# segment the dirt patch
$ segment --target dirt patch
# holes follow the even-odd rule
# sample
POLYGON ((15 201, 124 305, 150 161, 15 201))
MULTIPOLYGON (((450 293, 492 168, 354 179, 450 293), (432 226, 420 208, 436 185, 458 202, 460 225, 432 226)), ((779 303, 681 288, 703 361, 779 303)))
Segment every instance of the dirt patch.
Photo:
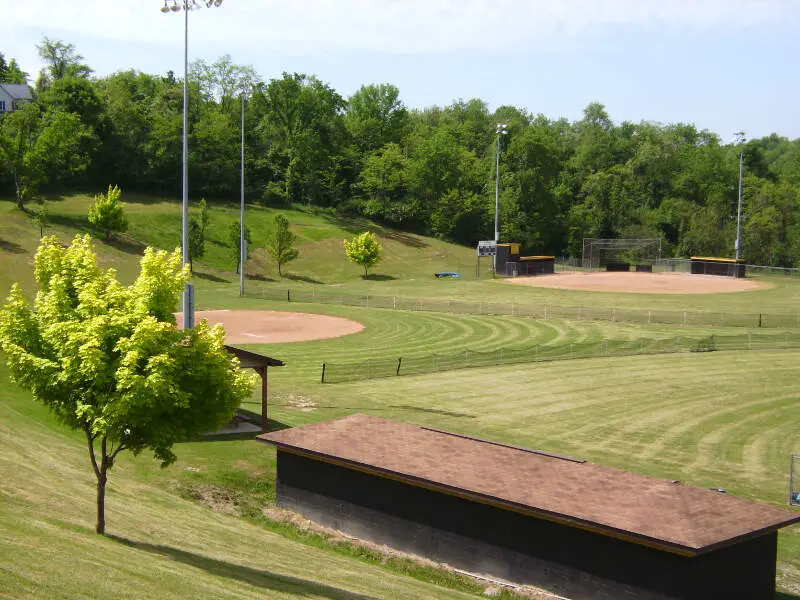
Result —
POLYGON ((703 294, 741 292, 772 287, 766 283, 749 279, 727 277, 708 275, 694 275, 679 273, 597 272, 592 273, 580 272, 564 272, 559 274, 516 278, 503 280, 509 283, 544 288, 591 291, 599 291, 650 294, 703 294))
POLYGON ((233 492, 211 485, 196 485, 187 490, 188 494, 193 500, 210 508, 215 512, 232 515, 239 514, 238 500, 233 492))
MULTIPOLYGON (((226 331, 226 342, 230 344, 257 344, 295 342, 334 338, 360 332, 365 328, 362 324, 345 318, 318 314, 274 311, 234 310, 218 310, 214 311, 196 311, 195 316, 196 322, 205 319, 212 325, 222 322, 226 331)), ((182 314, 176 314, 178 326, 182 327, 182 314)))

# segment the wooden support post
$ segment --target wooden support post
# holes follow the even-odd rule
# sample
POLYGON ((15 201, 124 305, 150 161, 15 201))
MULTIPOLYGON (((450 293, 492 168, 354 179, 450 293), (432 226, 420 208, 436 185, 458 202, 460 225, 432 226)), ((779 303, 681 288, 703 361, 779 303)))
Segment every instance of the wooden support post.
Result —
POLYGON ((262 378, 261 419, 261 427, 264 432, 268 431, 268 366, 264 366, 257 369, 256 370, 262 378))

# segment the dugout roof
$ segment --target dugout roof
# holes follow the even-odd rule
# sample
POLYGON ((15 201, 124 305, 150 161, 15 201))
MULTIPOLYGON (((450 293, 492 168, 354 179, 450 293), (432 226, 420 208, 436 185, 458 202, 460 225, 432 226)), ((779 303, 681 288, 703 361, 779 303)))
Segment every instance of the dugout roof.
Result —
POLYGON ((606 467, 587 462, 360 414, 261 435, 257 439, 275 445, 281 450, 544 519, 687 556, 708 552, 800 521, 800 513, 738 498, 722 493, 606 467))

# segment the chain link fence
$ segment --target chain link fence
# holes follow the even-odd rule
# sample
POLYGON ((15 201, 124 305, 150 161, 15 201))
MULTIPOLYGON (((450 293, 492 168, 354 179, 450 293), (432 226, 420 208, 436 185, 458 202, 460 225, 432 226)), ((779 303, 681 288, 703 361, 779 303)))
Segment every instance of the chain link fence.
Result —
POLYGON ((407 375, 416 375, 471 368, 585 358, 604 357, 618 357, 651 354, 666 354, 684 352, 738 351, 800 348, 800 332, 767 333, 751 332, 743 335, 720 336, 716 335, 700 338, 685 336, 678 336, 667 338, 642 338, 626 340, 612 340, 606 339, 592 343, 565 344, 556 346, 542 345, 501 349, 487 352, 468 350, 446 354, 430 354, 392 358, 367 359, 349 362, 325 362, 321 367, 321 383, 339 383, 407 375))
POLYGON ((334 304, 362 307, 477 315, 494 315, 527 317, 546 320, 553 318, 571 320, 604 321, 637 324, 762 328, 800 328, 800 313, 734 313, 710 311, 680 311, 568 306, 553 304, 529 304, 514 302, 492 302, 400 297, 402 296, 359 295, 322 291, 315 289, 289 289, 265 288, 258 292, 248 292, 249 296, 258 295, 266 299, 303 303, 334 304))

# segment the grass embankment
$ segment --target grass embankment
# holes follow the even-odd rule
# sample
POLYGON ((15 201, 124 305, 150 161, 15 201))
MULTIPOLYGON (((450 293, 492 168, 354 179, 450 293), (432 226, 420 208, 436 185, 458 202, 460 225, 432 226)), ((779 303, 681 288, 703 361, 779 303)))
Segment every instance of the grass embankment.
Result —
MULTIPOLYGON (((255 292, 261 287, 318 286, 348 293, 562 305, 662 310, 723 311, 733 313, 797 313, 800 302, 800 281, 779 276, 761 277, 773 287, 740 293, 682 295, 628 294, 547 289, 513 286, 487 278, 488 259, 483 259, 484 279, 473 280, 476 262, 474 249, 447 243, 436 239, 383 228, 363 219, 350 219, 327 211, 308 209, 278 211, 248 204, 246 219, 252 233, 253 256, 245 271, 251 278, 247 288, 255 292), (264 249, 275 212, 285 214, 298 238, 300 258, 286 266, 288 277, 280 278, 264 249), (375 277, 364 281, 361 268, 346 261, 342 240, 368 229, 378 232, 385 249, 385 258, 374 270, 375 277), (439 271, 459 271, 465 277, 460 280, 437 280, 432 275, 439 271)), ((170 249, 180 245, 181 203, 160 198, 125 195, 131 231, 108 245, 109 262, 121 268, 123 276, 130 273, 121 254, 138 254, 145 244, 170 249)), ((196 282, 201 289, 221 297, 238 295, 238 281, 230 248, 229 227, 239 219, 239 205, 235 204, 210 205, 210 224, 207 232, 206 255, 197 263, 196 282)), ((92 232, 86 215, 92 199, 86 195, 75 195, 47 203, 52 223, 50 230, 69 235, 76 230, 92 232)), ((1 202, 0 238, 28 249, 36 244, 38 235, 31 220, 21 215, 11 202, 1 202)), ((192 212, 198 211, 194 202, 192 212)))
MULTIPOLYGON (((227 507, 215 512, 148 482, 187 469, 187 459, 162 472, 149 457, 124 457, 112 471, 107 502, 110 535, 106 538, 93 533, 94 480, 81 439, 56 426, 43 408, 31 404, 27 395, 4 383, 0 415, 0 525, 0 596, 12 598, 311 598, 345 600, 376 598, 469 598, 484 588, 457 577, 439 574, 428 568, 427 578, 456 581, 463 591, 449 589, 404 575, 409 566, 399 559, 389 569, 354 558, 360 551, 346 548, 333 553, 311 535, 309 543, 298 542, 294 531, 287 529, 282 535, 226 513, 227 507)), ((271 461, 269 449, 249 441, 249 450, 271 461)), ((178 450, 192 462, 191 444, 178 450)), ((8 372, 0 366, 0 376, 5 382, 8 372)))

